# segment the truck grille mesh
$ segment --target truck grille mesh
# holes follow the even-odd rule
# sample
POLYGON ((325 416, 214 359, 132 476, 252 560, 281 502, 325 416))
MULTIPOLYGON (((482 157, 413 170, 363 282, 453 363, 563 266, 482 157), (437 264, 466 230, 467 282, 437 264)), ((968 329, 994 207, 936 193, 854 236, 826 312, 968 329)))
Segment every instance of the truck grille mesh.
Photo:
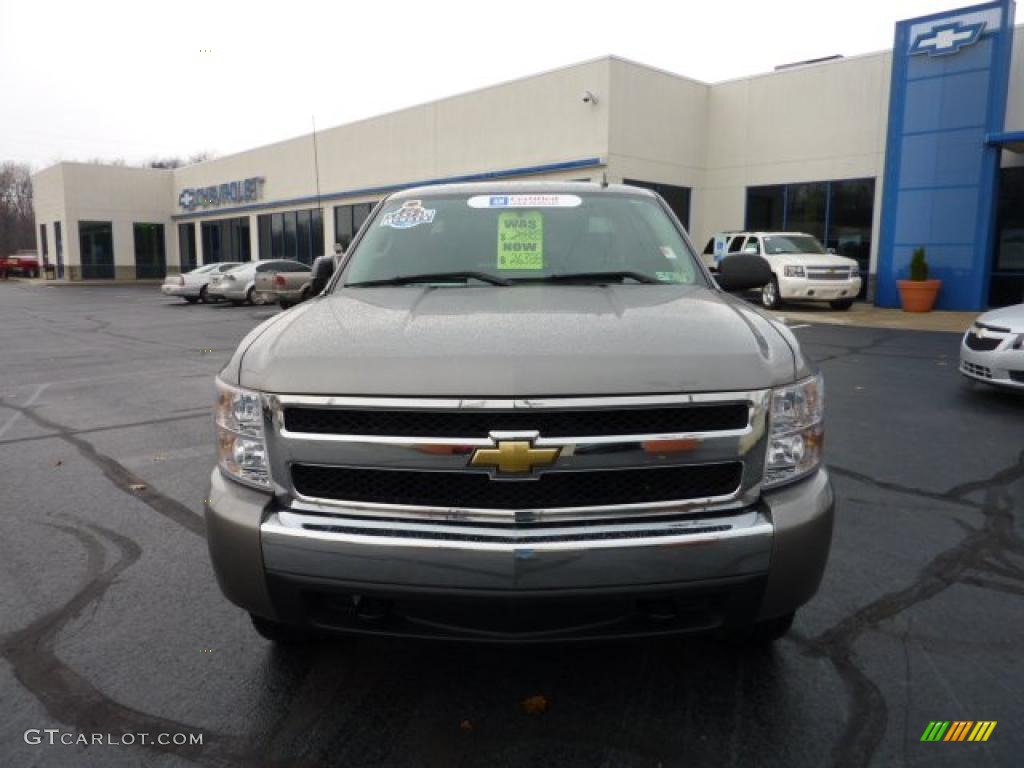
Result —
POLYGON ((749 418, 747 403, 720 404, 590 410, 566 410, 528 409, 495 411, 450 409, 442 411, 335 408, 287 407, 284 412, 285 428, 290 432, 301 433, 440 438, 486 438, 491 431, 514 431, 535 430, 545 437, 613 436, 720 431, 746 428, 749 418))
POLYGON ((741 461, 712 464, 613 470, 547 472, 531 479, 495 480, 485 473, 462 471, 432 471, 377 469, 296 464, 292 465, 292 478, 295 489, 304 496, 332 500, 421 506, 490 509, 512 509, 561 508, 663 502, 730 495, 739 488, 743 467, 741 461))

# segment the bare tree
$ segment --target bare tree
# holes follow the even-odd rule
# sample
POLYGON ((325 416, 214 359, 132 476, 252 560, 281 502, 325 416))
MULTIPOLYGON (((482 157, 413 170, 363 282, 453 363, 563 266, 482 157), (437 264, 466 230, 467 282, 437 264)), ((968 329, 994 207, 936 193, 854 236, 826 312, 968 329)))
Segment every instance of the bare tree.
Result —
POLYGON ((9 254, 20 249, 30 249, 36 247, 31 176, 31 170, 28 164, 5 161, 0 164, 0 256, 9 254))
POLYGON ((160 169, 171 169, 178 168, 185 164, 181 157, 174 156, 159 158, 152 158, 144 162, 142 166, 146 167, 160 169))
POLYGON ((189 156, 185 164, 194 164, 216 158, 216 153, 210 150, 203 150, 194 153, 189 156))

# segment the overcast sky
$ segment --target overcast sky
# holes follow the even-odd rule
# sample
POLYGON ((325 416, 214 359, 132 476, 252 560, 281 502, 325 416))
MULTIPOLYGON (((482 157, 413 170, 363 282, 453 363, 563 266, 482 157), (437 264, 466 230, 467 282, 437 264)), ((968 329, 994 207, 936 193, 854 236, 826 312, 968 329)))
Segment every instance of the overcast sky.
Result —
POLYGON ((185 156, 204 149, 223 155, 308 132, 314 115, 319 129, 612 53, 709 82, 769 71, 779 64, 834 54, 852 55, 890 48, 896 20, 971 4, 965 0, 779 0, 747 2, 728 0, 518 0, 508 3, 386 0, 347 2, 184 0, 179 2, 80 0, 0 0, 0 160, 28 161, 37 169, 61 160, 114 159, 137 163, 154 156, 185 156))

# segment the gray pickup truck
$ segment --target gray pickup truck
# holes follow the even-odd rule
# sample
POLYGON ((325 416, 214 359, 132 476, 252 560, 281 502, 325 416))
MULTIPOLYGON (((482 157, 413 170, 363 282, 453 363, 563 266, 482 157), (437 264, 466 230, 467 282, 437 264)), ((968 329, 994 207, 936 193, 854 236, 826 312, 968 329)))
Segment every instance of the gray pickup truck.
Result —
POLYGON ((245 338, 217 378, 218 465, 212 472, 206 515, 210 554, 223 594, 250 613, 257 632, 280 643, 299 640, 316 631, 508 642, 647 636, 711 630, 753 642, 770 642, 783 635, 820 584, 830 547, 835 498, 823 462, 823 385, 786 326, 729 293, 759 288, 772 274, 761 257, 736 255, 712 279, 668 206, 650 191, 625 186, 576 183, 498 183, 437 186, 397 192, 379 205, 339 264, 327 257, 314 265, 312 300, 262 323, 245 338))

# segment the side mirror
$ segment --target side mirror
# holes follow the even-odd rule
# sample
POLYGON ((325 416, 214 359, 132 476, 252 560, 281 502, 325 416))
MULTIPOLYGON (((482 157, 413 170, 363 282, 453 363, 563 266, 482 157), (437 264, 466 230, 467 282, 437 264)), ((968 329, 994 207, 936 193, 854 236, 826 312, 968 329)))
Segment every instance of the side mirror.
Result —
POLYGON ((768 263, 763 257, 744 253, 729 256, 720 262, 716 280, 721 289, 728 292, 740 292, 762 287, 771 281, 772 277, 771 269, 768 263))
POLYGON ((314 296, 318 295, 322 292, 333 275, 335 268, 334 256, 320 256, 315 259, 312 269, 312 275, 310 287, 310 295, 314 296))
POLYGON ((832 247, 830 247, 826 249, 827 253, 833 255, 837 255, 837 249, 832 247))

